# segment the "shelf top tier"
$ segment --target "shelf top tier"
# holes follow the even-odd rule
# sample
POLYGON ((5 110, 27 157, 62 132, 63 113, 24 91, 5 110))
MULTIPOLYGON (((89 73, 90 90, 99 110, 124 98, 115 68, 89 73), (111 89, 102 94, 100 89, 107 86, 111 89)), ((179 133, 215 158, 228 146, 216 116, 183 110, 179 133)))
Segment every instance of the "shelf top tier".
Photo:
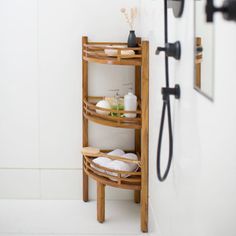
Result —
POLYGON ((117 42, 88 42, 87 37, 83 37, 83 60, 90 62, 104 64, 118 65, 137 66, 141 66, 142 64, 142 57, 143 45, 141 41, 137 44, 137 47, 128 48, 127 43, 117 42))

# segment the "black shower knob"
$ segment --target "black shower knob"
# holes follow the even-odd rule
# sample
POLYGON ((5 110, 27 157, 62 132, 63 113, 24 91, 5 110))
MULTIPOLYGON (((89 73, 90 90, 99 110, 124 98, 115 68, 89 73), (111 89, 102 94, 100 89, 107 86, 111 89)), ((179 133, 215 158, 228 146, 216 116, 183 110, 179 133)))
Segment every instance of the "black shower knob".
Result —
POLYGON ((165 47, 158 47, 156 51, 156 55, 158 55, 163 51, 167 53, 165 54, 169 57, 173 57, 177 60, 180 60, 181 56, 181 45, 179 41, 178 41, 174 43, 167 43, 166 42, 165 47))

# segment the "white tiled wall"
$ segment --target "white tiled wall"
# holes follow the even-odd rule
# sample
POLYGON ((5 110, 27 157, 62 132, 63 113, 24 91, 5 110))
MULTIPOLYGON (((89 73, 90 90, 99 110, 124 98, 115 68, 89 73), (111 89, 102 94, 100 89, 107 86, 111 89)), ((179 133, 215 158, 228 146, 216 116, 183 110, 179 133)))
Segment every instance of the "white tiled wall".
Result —
POLYGON ((39 118, 38 103, 38 86, 37 63, 37 26, 36 1, 27 0, 23 1, 13 0, 1 1, 0 10, 0 97, 0 167, 37 167, 39 163, 38 154, 38 141, 39 129, 38 122, 39 118))
MULTIPOLYGON (((122 41, 127 39, 128 28, 119 11, 121 7, 139 5, 139 0, 52 0, 1 0, 0 5, 0 140, 0 198, 31 198, 54 199, 81 199, 82 184, 81 157, 80 153, 82 132, 81 131, 81 39, 82 35, 88 35, 92 40, 122 41)), ((130 85, 124 85, 132 81, 134 71, 130 68, 117 68, 98 65, 90 65, 89 70, 91 78, 89 91, 91 95, 111 95, 111 89, 119 88, 122 95, 126 93, 130 85)), ((91 124, 89 132, 95 134, 91 139, 91 144, 106 147, 133 148, 132 136, 134 131, 115 130, 108 128, 104 129, 91 124)), ((107 198, 128 199, 133 194, 127 191, 108 190, 107 198)), ((92 198, 95 198, 94 183, 91 187, 92 198)))
MULTIPOLYGON (((172 74, 170 80, 171 87, 176 83, 180 84, 181 90, 181 100, 175 100, 171 98, 173 123, 174 146, 172 167, 167 180, 163 183, 159 182, 156 175, 156 153, 162 103, 161 91, 165 78, 164 55, 156 56, 155 52, 156 46, 162 46, 164 40, 163 27, 164 23, 163 8, 163 1, 153 0, 142 0, 142 35, 148 38, 150 42, 150 112, 149 154, 150 158, 149 167, 149 187, 150 203, 156 224, 156 230, 154 235, 171 236, 216 236, 227 235, 234 236, 236 231, 235 219, 236 215, 236 171, 236 153, 235 149, 236 139, 236 114, 235 109, 236 105, 235 82, 235 54, 236 48, 235 44, 236 32, 235 22, 224 21, 221 14, 215 14, 215 28, 214 59, 216 64, 214 69, 215 81, 214 91, 215 95, 214 102, 210 101, 193 89, 194 71, 194 1, 185 1, 183 17, 179 19, 174 18, 170 8, 169 13, 169 23, 170 43, 180 39, 182 46, 182 55, 180 61, 170 60, 170 70, 172 74)), ((163 139, 162 154, 163 170, 168 157, 168 140, 163 139)), ((224 0, 217 0, 220 7, 224 0)))

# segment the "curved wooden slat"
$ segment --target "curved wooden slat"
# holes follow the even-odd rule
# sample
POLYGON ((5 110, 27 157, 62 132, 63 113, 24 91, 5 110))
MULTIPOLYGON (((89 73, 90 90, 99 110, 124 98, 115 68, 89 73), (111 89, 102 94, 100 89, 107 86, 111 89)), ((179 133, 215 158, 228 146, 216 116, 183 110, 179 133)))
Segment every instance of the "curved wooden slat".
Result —
POLYGON ((87 62, 103 64, 114 65, 120 65, 133 66, 131 65, 136 66, 141 66, 142 63, 140 59, 125 59, 119 60, 116 58, 111 58, 107 57, 106 59, 102 59, 94 57, 83 56, 83 60, 87 61, 87 62))
POLYGON ((90 165, 89 165, 86 163, 84 163, 85 167, 91 171, 95 174, 99 176, 101 176, 105 178, 111 179, 113 181, 119 182, 119 183, 123 182, 130 183, 141 183, 141 178, 139 177, 138 179, 137 177, 133 178, 128 178, 130 177, 124 178, 120 176, 122 175, 118 173, 118 174, 113 175, 105 173, 100 172, 100 171, 95 169, 90 165))
MULTIPOLYGON (((86 100, 84 100, 84 102, 88 107, 93 109, 94 110, 107 111, 111 113, 125 114, 129 113, 134 114, 141 114, 141 110, 132 111, 126 110, 120 110, 110 109, 102 108, 97 106, 92 103, 91 103, 86 100)), ((126 118, 129 119, 136 119, 134 118, 126 118)), ((89 97, 92 98, 94 97, 89 97)), ((99 98, 101 98, 100 96, 99 98)))
POLYGON ((108 185, 116 188, 126 189, 133 190, 141 190, 141 185, 133 184, 124 184, 122 183, 118 185, 117 183, 111 180, 109 180, 103 177, 97 175, 90 171, 85 169, 86 174, 92 178, 96 181, 98 181, 104 184, 104 185, 108 185))
POLYGON ((118 123, 113 121, 107 120, 102 119, 97 117, 91 116, 87 114, 84 113, 84 117, 89 120, 93 122, 101 125, 113 127, 118 128, 135 129, 141 129, 141 124, 125 123, 118 123))
MULTIPOLYGON (((86 160, 89 164, 94 166, 105 171, 113 172, 119 174, 124 174, 128 175, 141 176, 141 172, 135 171, 136 172, 124 171, 114 170, 106 167, 100 166, 101 165, 94 163, 91 159, 90 161, 91 156, 89 159, 88 155, 84 155, 84 156, 86 160)), ((116 160, 120 160, 120 158, 117 158, 116 160)), ((133 163, 137 164, 139 163, 135 162, 133 163)), ((132 164, 132 160, 130 160, 131 162, 132 164)), ((92 158, 94 158, 93 156, 92 158)), ((115 157, 114 159, 115 161, 115 157)))

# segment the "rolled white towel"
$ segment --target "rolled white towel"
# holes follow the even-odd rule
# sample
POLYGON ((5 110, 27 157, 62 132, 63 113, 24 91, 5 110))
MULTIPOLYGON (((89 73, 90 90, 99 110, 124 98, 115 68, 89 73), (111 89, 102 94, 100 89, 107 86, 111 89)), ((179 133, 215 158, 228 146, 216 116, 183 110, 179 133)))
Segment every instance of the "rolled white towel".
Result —
MULTIPOLYGON (((126 154, 125 154, 121 157, 123 158, 130 159, 128 160, 133 160, 137 161, 138 159, 137 155, 133 153, 128 153, 126 154)), ((138 167, 138 165, 134 163, 127 163, 129 166, 129 171, 133 171, 137 169, 138 167)))
MULTIPOLYGON (((111 161, 111 159, 104 157, 97 157, 99 158, 95 158, 93 161, 94 163, 100 165, 100 166, 108 168, 109 164, 111 161)), ((106 171, 96 167, 93 165, 91 165, 93 168, 103 173, 107 172, 106 171)))
MULTIPOLYGON (((121 171, 125 171, 132 172, 137 170, 138 169, 138 165, 134 163, 129 163, 117 160, 116 160, 109 163, 108 164, 108 168, 115 170, 121 171)), ((124 158, 132 160, 138 160, 138 158, 136 154, 132 153, 127 153, 122 156, 122 158, 124 158)), ((106 172, 109 174, 113 176, 118 176, 118 174, 113 172, 106 172)), ((128 174, 121 174, 121 177, 125 178, 129 176, 128 174)), ((113 178, 109 178, 114 181, 116 180, 113 178)))
POLYGON ((119 156, 120 156, 120 157, 124 155, 126 153, 122 150, 120 149, 116 149, 106 154, 110 155, 119 156))
MULTIPOLYGON (((98 157, 93 160, 94 163, 106 168, 110 168, 109 166, 111 162, 112 162, 114 161, 106 157, 98 157)), ((126 153, 122 150, 120 149, 116 149, 108 153, 108 155, 121 156, 125 154, 126 153)), ((107 171, 101 169, 96 167, 93 164, 92 166, 93 168, 103 173, 106 173, 107 171)))
MULTIPOLYGON (((122 161, 114 160, 116 161, 113 161, 108 164, 108 168, 119 171, 130 171, 130 166, 129 164, 122 161)), ((118 174, 114 172, 109 172, 107 173, 113 176, 118 176, 118 174)), ((126 174, 121 174, 121 177, 125 178, 129 176, 126 174)), ((117 179, 111 178, 110 179, 114 181, 117 179)))

